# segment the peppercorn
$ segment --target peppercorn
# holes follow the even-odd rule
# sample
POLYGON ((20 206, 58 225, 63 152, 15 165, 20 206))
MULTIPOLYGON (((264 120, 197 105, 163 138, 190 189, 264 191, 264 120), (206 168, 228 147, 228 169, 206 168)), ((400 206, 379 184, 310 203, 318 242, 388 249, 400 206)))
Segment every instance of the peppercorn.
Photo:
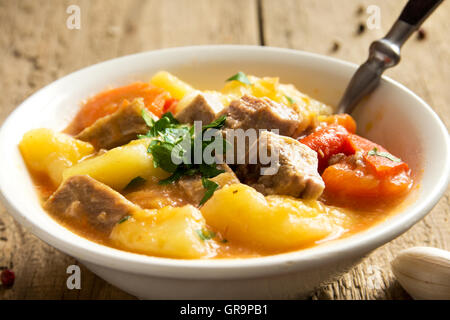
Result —
POLYGON ((420 41, 425 39, 426 37, 426 33, 424 29, 419 29, 417 33, 417 39, 420 41))
POLYGON ((365 27, 364 23, 360 23, 358 26, 357 33, 359 35, 365 32, 365 27))
POLYGON ((15 275, 14 272, 8 269, 4 269, 1 273, 0 278, 1 282, 4 287, 12 287, 14 283, 15 279, 15 275))
POLYGON ((331 52, 337 52, 340 48, 340 43, 336 41, 335 41, 332 46, 331 48, 331 52))
POLYGON ((357 9, 356 14, 359 16, 363 14, 364 12, 364 8, 363 6, 359 6, 357 9))

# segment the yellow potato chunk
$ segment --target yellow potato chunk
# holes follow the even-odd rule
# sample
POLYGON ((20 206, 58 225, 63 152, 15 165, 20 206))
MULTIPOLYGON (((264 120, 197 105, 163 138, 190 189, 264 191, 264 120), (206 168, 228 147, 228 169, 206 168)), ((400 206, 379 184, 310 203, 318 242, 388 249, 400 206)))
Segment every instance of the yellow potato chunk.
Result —
POLYGON ((156 73, 151 80, 151 84, 159 87, 164 89, 169 92, 172 96, 177 99, 181 99, 187 94, 194 90, 190 85, 173 75, 166 71, 161 71, 156 73))
POLYGON ((223 188, 215 192, 208 202, 200 209, 208 225, 220 233, 227 240, 260 250, 264 250, 268 252, 279 252, 307 247, 322 239, 340 234, 349 224, 351 220, 344 212, 326 206, 317 201, 304 201, 284 196, 271 196, 265 197, 254 189, 244 184, 234 184, 223 188))
POLYGON ((77 175, 88 175, 97 180, 119 191, 126 187, 129 182, 135 178, 140 177, 146 179, 153 176, 162 179, 167 178, 170 174, 159 168, 154 168, 152 156, 146 151, 151 139, 142 139, 133 141, 126 145, 112 149, 100 155, 83 161, 63 171, 64 179, 77 175))
POLYGON ((49 129, 33 129, 26 133, 19 144, 19 148, 27 166, 32 170, 43 173, 48 175, 53 183, 57 186, 62 182, 62 174, 65 169, 75 164, 83 158, 93 153, 95 149, 91 144, 74 138, 66 134, 55 132, 49 129))
POLYGON ((190 205, 182 207, 173 207, 169 206, 156 210, 143 210, 136 213, 126 221, 118 224, 114 228, 110 236, 115 245, 122 249, 138 253, 156 256, 173 258, 190 259, 210 257, 215 253, 214 244, 214 240, 201 238, 198 234, 206 229, 205 221, 199 210, 190 205))

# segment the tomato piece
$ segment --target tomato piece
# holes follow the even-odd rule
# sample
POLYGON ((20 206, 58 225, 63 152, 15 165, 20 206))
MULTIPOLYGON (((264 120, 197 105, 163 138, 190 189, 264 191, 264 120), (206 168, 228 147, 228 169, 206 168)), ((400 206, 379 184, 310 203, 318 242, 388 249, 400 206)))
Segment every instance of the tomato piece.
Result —
POLYGON ((333 124, 329 126, 324 127, 301 139, 299 141, 314 150, 318 153, 319 167, 319 173, 328 166, 328 161, 334 154, 342 153, 349 155, 354 153, 348 143, 348 131, 342 126, 333 124))
POLYGON ((161 116, 166 101, 171 98, 169 93, 163 89, 154 86, 148 83, 140 82, 136 82, 129 85, 105 91, 98 94, 91 98, 83 104, 80 110, 65 132, 73 135, 77 134, 100 118, 113 113, 117 110, 124 100, 131 101, 136 98, 143 98, 146 108, 157 116, 161 116))
POLYGON ((388 151, 381 146, 373 142, 358 135, 354 134, 350 134, 348 137, 349 145, 353 152, 354 153, 358 151, 362 151, 367 152, 375 148, 382 152, 386 152, 388 151))
POLYGON ((364 158, 367 164, 371 166, 379 176, 383 177, 384 176, 391 176, 399 173, 403 171, 408 171, 409 167, 406 163, 400 160, 398 161, 394 161, 387 158, 381 156, 364 154, 364 158))
POLYGON ((180 100, 173 98, 169 98, 171 99, 167 99, 164 105, 163 112, 163 113, 170 112, 173 114, 174 114, 175 108, 179 101, 180 100))
POLYGON ((361 151, 363 152, 363 156, 366 162, 374 171, 377 175, 382 176, 391 176, 400 173, 400 172, 410 170, 407 164, 399 159, 393 156, 383 147, 369 140, 354 134, 348 136, 349 141, 349 145, 353 152, 361 151))
POLYGON ((369 198, 376 199, 392 199, 397 198, 403 195, 410 189, 412 181, 410 176, 409 171, 404 170, 390 176, 379 177, 370 166, 361 166, 355 164, 351 157, 347 158, 334 165, 330 166, 323 172, 322 177, 325 183, 327 193, 333 194, 333 195, 349 202, 353 202, 358 199, 362 202, 369 198))
POLYGON ((342 126, 350 133, 356 133, 356 130, 357 126, 355 120, 348 114, 338 114, 329 116, 319 120, 326 123, 329 125, 333 125, 333 124, 342 126))
POLYGON ((401 171, 393 176, 387 177, 382 180, 382 195, 385 195, 387 197, 397 197, 405 194, 411 188, 412 184, 412 180, 409 171, 401 171))
POLYGON ((322 179, 324 180, 327 191, 339 196, 354 198, 355 197, 377 197, 380 184, 380 180, 375 177, 366 167, 357 168, 353 165, 347 159, 336 164, 330 166, 322 173, 322 179))

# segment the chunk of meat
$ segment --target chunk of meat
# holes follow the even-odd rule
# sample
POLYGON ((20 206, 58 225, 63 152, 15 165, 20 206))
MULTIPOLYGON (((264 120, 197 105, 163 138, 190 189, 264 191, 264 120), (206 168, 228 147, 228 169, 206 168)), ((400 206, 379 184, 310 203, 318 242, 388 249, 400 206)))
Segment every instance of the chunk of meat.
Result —
POLYGON ((317 199, 322 193, 324 189, 324 183, 318 172, 318 160, 317 153, 305 145, 292 138, 281 136, 268 131, 262 131, 257 142, 250 146, 246 160, 246 164, 238 165, 236 173, 239 179, 245 183, 250 185, 265 195, 287 195, 307 199, 317 199))
MULTIPOLYGON (((186 196, 189 201, 192 205, 198 206, 203 197, 205 193, 205 188, 203 187, 201 177, 197 175, 193 176, 186 176, 177 181, 177 185, 183 189, 186 196)), ((239 180, 236 175, 227 164, 218 165, 219 169, 225 170, 225 172, 216 176, 216 177, 209 179, 219 185, 219 188, 229 185, 239 183, 239 180)))
POLYGON ((267 98, 257 98, 249 95, 245 95, 241 99, 232 101, 228 107, 219 114, 227 116, 225 128, 234 129, 241 129, 246 130, 252 128, 257 130, 262 129, 271 130, 278 129, 280 135, 293 137, 297 137, 303 126, 301 115, 285 105, 275 102, 267 98))
MULTIPOLYGON (((143 99, 139 98, 134 100, 130 103, 126 101, 122 105, 117 111, 110 115, 108 115, 99 119, 92 125, 86 128, 76 136, 77 139, 89 142, 97 149, 110 149, 127 143, 132 140, 136 139, 138 134, 144 134, 148 131, 148 127, 142 117, 142 111, 144 108, 144 103, 143 99)), ((152 114, 155 119, 157 118, 152 114)))
POLYGON ((109 235, 113 228, 120 220, 136 211, 141 209, 129 201, 120 194, 109 187, 86 175, 74 176, 67 179, 62 184, 49 199, 45 202, 44 207, 48 212, 60 218, 63 222, 80 227, 86 226, 87 228, 95 230, 105 235, 109 235))
MULTIPOLYGON (((196 206, 198 206, 206 191, 202 184, 201 176, 197 175, 192 176, 184 176, 175 183, 160 185, 158 178, 153 177, 134 186, 128 187, 124 192, 125 197, 142 208, 147 209, 159 209, 166 206, 179 207, 190 204, 196 206)), ((218 184, 220 188, 231 184, 240 183, 233 171, 225 164, 218 165, 219 169, 225 170, 225 172, 215 177, 210 179, 218 184)))
POLYGON ((177 106, 177 111, 175 115, 175 118, 182 123, 192 123, 195 121, 202 121, 203 125, 211 123, 217 116, 219 112, 223 110, 223 106, 219 99, 215 96, 211 94, 198 92, 194 92, 181 100, 177 106))
POLYGON ((136 98, 143 98, 146 108, 157 116, 161 116, 163 111, 164 106, 171 97, 170 93, 160 87, 155 86, 149 83, 139 81, 125 86, 115 88, 101 92, 86 101, 78 112, 74 119, 64 131, 71 135, 76 135, 99 119, 103 117, 111 114, 118 110, 124 100, 132 101, 136 98))

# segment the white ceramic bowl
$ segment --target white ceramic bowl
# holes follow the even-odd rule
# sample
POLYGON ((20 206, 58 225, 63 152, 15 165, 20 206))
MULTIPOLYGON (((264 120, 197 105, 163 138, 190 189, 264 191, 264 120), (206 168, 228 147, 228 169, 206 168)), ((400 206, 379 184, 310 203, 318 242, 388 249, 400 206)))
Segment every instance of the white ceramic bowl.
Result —
POLYGON ((332 279, 347 270, 369 252, 400 235, 428 213, 446 190, 449 178, 450 164, 449 136, 446 128, 428 105, 410 90, 385 77, 376 92, 367 100, 356 116, 362 134, 383 145, 408 162, 417 176, 419 189, 399 213, 370 229, 353 236, 300 251, 261 258, 218 260, 180 260, 152 257, 130 253, 103 246, 80 237, 58 224, 42 209, 17 146, 24 133, 32 128, 45 127, 62 130, 79 109, 80 101, 110 86, 122 85, 134 80, 148 80, 158 70, 167 70, 199 88, 221 88, 226 78, 240 70, 260 76, 279 76, 282 82, 295 84, 299 90, 332 105, 336 104, 357 66, 327 57, 293 50, 248 46, 199 46, 169 49, 138 54, 120 58, 89 67, 69 75, 49 85, 26 100, 7 119, 0 132, 0 187, 2 199, 8 210, 20 223, 44 241, 84 263, 88 268, 107 281, 140 298, 182 298, 186 299, 207 298, 288 298, 303 297, 319 284, 332 279))

